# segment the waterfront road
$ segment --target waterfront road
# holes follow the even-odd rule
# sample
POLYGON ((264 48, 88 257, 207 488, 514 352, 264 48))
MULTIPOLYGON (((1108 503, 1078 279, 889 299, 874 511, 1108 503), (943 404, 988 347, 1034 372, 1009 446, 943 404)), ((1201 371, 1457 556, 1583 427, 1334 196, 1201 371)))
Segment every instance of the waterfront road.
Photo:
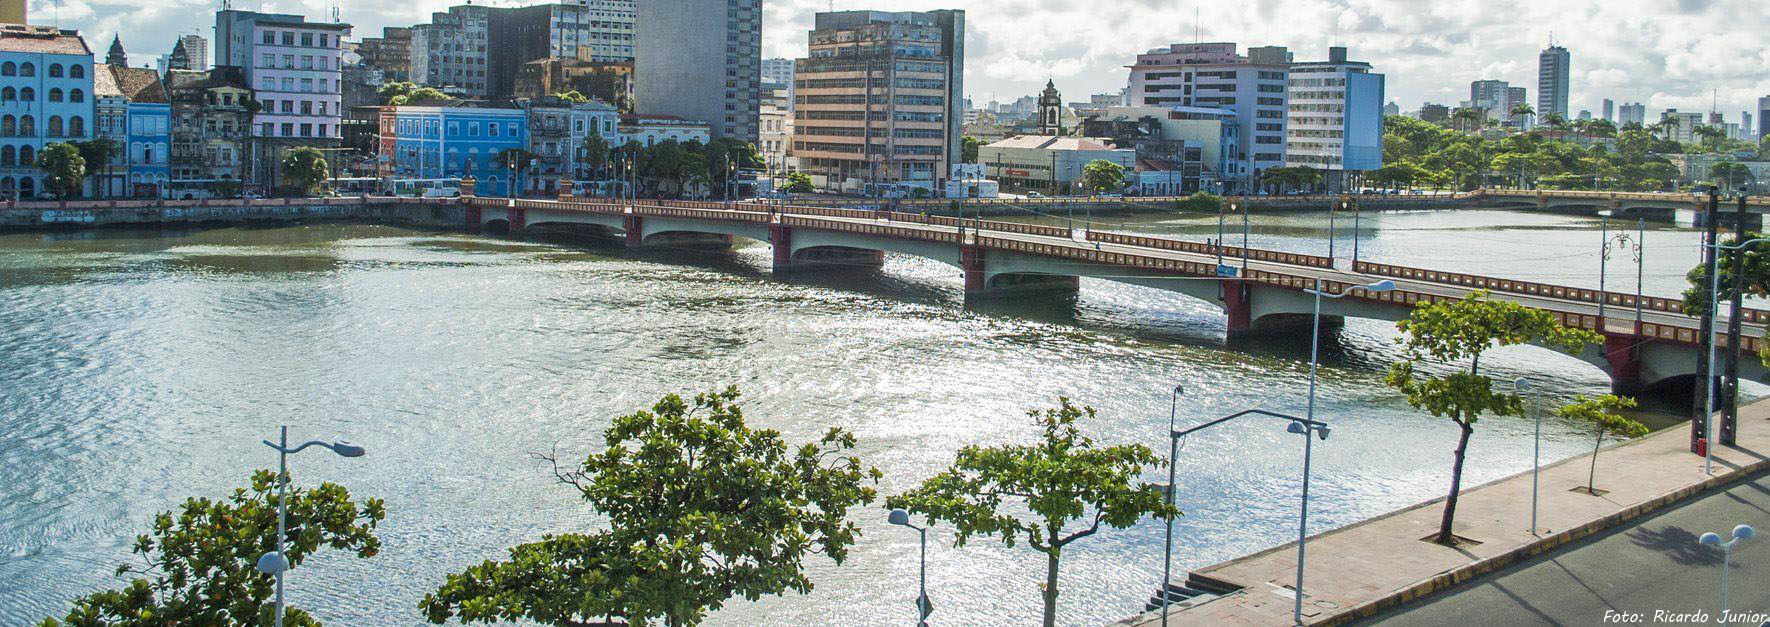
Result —
POLYGON ((1759 538, 1735 544, 1730 574, 1733 611, 1747 616, 1730 624, 1760 626, 1770 619, 1770 472, 1761 474, 1664 512, 1632 521, 1607 532, 1567 545, 1369 621, 1387 627, 1455 625, 1605 625, 1720 624, 1721 550, 1698 544, 1700 534, 1713 531, 1727 538, 1734 526, 1746 522, 1759 530, 1759 538))

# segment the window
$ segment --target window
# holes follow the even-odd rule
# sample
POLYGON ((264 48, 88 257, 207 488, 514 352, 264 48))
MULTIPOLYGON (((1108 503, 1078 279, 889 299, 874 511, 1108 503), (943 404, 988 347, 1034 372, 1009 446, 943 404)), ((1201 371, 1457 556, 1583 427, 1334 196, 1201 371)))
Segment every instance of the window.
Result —
POLYGON ((50 116, 48 123, 47 129, 49 137, 59 137, 63 135, 63 119, 59 116, 50 116))
POLYGON ((61 89, 57 88, 51 88, 48 93, 48 98, 49 102, 63 102, 63 93, 61 89))
POLYGON ((282 68, 294 68, 294 55, 284 54, 286 55, 282 55, 282 68))
POLYGON ((18 72, 17 65, 10 61, 0 64, 0 76, 16 76, 18 72))
POLYGON ((48 78, 61 78, 63 75, 63 67, 59 64, 53 63, 49 65, 48 74, 48 78))
POLYGON ((83 118, 77 115, 70 117, 68 129, 70 136, 77 137, 85 136, 85 131, 83 118))
POLYGON ((488 136, 497 137, 499 134, 500 125, 493 123, 487 125, 488 131, 488 136))
POLYGON ((12 166, 16 165, 17 152, 13 146, 8 145, 0 148, 0 166, 12 166))
POLYGON ((85 72, 82 65, 74 64, 69 67, 69 78, 81 79, 85 77, 85 72))
POLYGON ((269 30, 263 32, 262 43, 266 45, 275 45, 275 35, 274 31, 267 31, 269 30))
POLYGON ((300 35, 301 46, 312 46, 314 41, 314 34, 312 33, 305 32, 300 35))
POLYGON ((261 124, 260 136, 268 137, 273 136, 273 124, 267 122, 261 124))
POLYGON ((280 128, 282 135, 286 137, 294 135, 293 130, 295 126, 291 123, 281 123, 280 128))
POLYGON ((311 137, 312 135, 313 125, 309 123, 303 123, 299 125, 300 129, 300 136, 305 137, 311 137))
POLYGON ((295 33, 292 31, 283 31, 281 34, 282 45, 287 46, 291 46, 295 45, 295 33))
POLYGON ((36 70, 34 64, 27 62, 20 65, 19 71, 19 75, 23 77, 34 77, 36 74, 36 70))
POLYGON ((261 56, 261 63, 260 67, 265 67, 267 68, 275 66, 275 55, 266 53, 261 56))

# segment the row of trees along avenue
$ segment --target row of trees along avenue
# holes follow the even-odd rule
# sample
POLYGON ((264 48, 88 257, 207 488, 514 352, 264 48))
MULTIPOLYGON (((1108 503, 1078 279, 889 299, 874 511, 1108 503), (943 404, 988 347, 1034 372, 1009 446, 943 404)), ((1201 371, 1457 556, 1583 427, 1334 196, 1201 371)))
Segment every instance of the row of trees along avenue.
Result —
MULTIPOLYGON (((449 576, 415 608, 430 622, 494 623, 527 621, 549 625, 695 625, 731 600, 813 591, 805 562, 816 555, 842 564, 862 533, 850 513, 879 500, 874 487, 883 475, 856 455, 856 436, 834 427, 814 442, 791 444, 776 431, 749 427, 735 387, 685 398, 671 394, 644 410, 615 418, 603 433, 603 448, 571 463, 555 454, 538 455, 556 477, 608 521, 602 528, 544 536, 449 576)), ((1044 626, 1056 623, 1061 556, 1098 532, 1181 515, 1166 501, 1162 486, 1141 479, 1166 464, 1143 444, 1099 445, 1082 431, 1098 418, 1093 409, 1060 398, 1055 407, 1028 412, 1037 434, 1028 444, 965 445, 948 469, 883 502, 950 529, 955 547, 984 538, 1042 553, 1048 568, 1039 589, 1044 626)), ((142 562, 117 568, 127 585, 79 597, 64 617, 44 619, 42 625, 264 624, 271 611, 272 578, 254 569, 255 560, 276 544, 277 474, 260 470, 248 485, 222 500, 197 498, 158 516, 133 547, 142 562)), ((1523 415, 1522 398, 1496 390, 1481 361, 1493 348, 1532 343, 1572 352, 1601 339, 1592 332, 1561 327, 1550 314, 1475 294, 1466 299, 1421 305, 1402 323, 1404 359, 1392 367, 1386 380, 1415 407, 1455 423, 1461 434, 1451 459, 1450 492, 1437 541, 1455 545, 1453 518, 1470 435, 1482 417, 1523 415)), ((297 566, 321 547, 373 558, 381 545, 374 532, 386 513, 380 500, 356 501, 345 488, 326 482, 314 490, 293 489, 289 495, 289 561, 297 566)), ((1608 396, 1578 399, 1556 412, 1565 419, 1591 421, 1599 444, 1607 434, 1632 438, 1646 429, 1615 413, 1633 402, 1608 396)), ((293 608, 290 624, 318 625, 312 614, 293 608)))

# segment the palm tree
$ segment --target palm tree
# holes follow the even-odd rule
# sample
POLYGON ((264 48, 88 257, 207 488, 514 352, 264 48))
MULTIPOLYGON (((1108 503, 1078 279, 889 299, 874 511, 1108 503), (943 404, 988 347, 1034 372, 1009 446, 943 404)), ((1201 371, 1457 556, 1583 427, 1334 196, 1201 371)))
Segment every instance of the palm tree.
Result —
POLYGON ((510 197, 516 197, 525 191, 526 183, 523 175, 530 167, 530 165, 538 156, 522 148, 512 147, 499 152, 494 156, 494 162, 505 166, 511 172, 509 191, 510 189, 510 197))
POLYGON ((1542 116, 1542 122, 1553 130, 1564 131, 1568 129, 1568 123, 1564 115, 1556 112, 1551 112, 1542 116))
POLYGON ((1697 126, 1692 130, 1693 134, 1708 141, 1711 148, 1711 152, 1719 152, 1719 147, 1721 140, 1725 138, 1725 131, 1718 126, 1705 124, 1697 126))
POLYGON ((1661 115, 1663 116, 1657 125, 1664 134, 1664 139, 1670 141, 1672 136, 1681 126, 1681 118, 1675 114, 1667 112, 1661 115))
POLYGON ((1525 126, 1528 121, 1528 117, 1535 114, 1535 110, 1530 104, 1521 102, 1513 106, 1510 111, 1510 115, 1514 116, 1517 120, 1517 126, 1521 129, 1525 126))
POLYGON ((1453 120, 1467 124, 1472 131, 1479 131, 1485 119, 1485 115, 1481 110, 1473 108, 1459 108, 1452 116, 1453 120))

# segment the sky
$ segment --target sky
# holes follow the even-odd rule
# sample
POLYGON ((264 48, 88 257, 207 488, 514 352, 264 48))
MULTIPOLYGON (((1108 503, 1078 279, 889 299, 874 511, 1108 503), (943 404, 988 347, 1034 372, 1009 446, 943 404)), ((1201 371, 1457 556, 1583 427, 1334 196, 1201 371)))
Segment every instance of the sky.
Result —
MULTIPOLYGON (((1051 78, 1069 101, 1086 101, 1089 94, 1115 92, 1125 84, 1126 65, 1148 49, 1198 40, 1288 46, 1300 61, 1325 59, 1327 46, 1346 45, 1353 59, 1367 61, 1387 77, 1388 97, 1410 111, 1427 101, 1451 105, 1468 98, 1469 81, 1495 78, 1528 87, 1535 103, 1537 53, 1552 41, 1571 50, 1573 71, 1571 113, 1588 108, 1598 115, 1601 99, 1646 103, 1651 117, 1666 108, 1708 112, 1714 100, 1729 122, 1770 94, 1770 16, 1761 0, 1496 0, 1449 2, 1430 0, 1095 0, 1087 3, 1070 0, 764 0, 764 56, 796 57, 804 53, 806 32, 816 11, 865 9, 918 10, 959 7, 967 11, 965 91, 979 104, 1035 93, 1051 78)), ((216 0, 30 0, 32 22, 80 29, 100 55, 119 32, 134 65, 151 64, 182 32, 211 36, 216 0)), ((236 0, 235 8, 297 13, 320 19, 338 2, 343 20, 356 26, 355 37, 377 35, 382 27, 419 24, 458 0, 236 0)), ((480 0, 495 7, 538 4, 528 0, 480 0)))

